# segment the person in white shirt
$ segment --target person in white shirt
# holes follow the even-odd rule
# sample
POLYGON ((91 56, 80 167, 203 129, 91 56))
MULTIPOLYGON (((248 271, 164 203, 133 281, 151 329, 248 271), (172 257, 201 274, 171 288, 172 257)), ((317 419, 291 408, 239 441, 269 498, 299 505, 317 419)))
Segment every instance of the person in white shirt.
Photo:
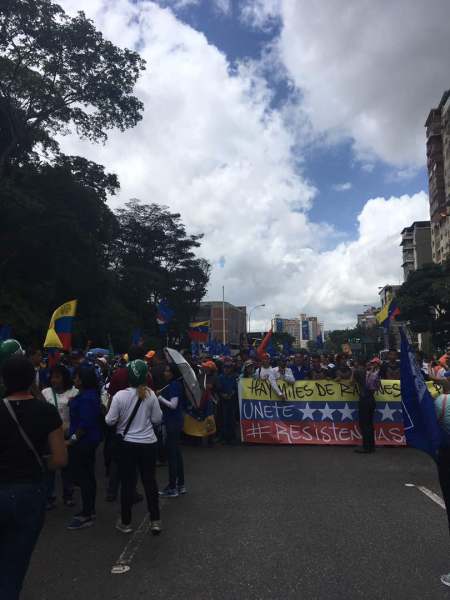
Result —
POLYGON ((281 380, 287 382, 285 383, 294 384, 295 382, 295 378, 291 369, 287 366, 287 362, 285 358, 280 358, 278 362, 278 366, 273 369, 276 380, 281 380))
POLYGON ((113 396, 110 408, 105 418, 107 425, 111 426, 116 425, 116 434, 120 437, 118 457, 121 486, 121 518, 116 524, 116 528, 124 533, 129 533, 133 531, 131 526, 133 497, 135 489, 135 471, 139 471, 147 502, 151 522, 150 529, 155 536, 160 533, 162 529, 159 507, 158 488, 156 480, 157 439, 153 426, 162 422, 162 412, 156 395, 146 386, 148 370, 146 362, 142 360, 135 360, 128 364, 128 378, 130 386, 124 390, 119 391, 113 396))
MULTIPOLYGON (((57 365, 51 370, 50 377, 50 387, 42 389, 42 397, 49 403, 55 406, 58 411, 62 421, 64 436, 68 439, 69 423, 69 403, 78 393, 78 389, 74 387, 70 372, 64 365, 57 365)), ((74 506, 73 495, 73 485, 68 467, 61 468, 61 476, 63 491, 63 502, 65 506, 74 506)), ((48 475, 47 510, 53 509, 56 505, 56 494, 55 489, 56 475, 56 471, 50 471, 48 475)))
POLYGON ((267 381, 269 382, 276 395, 282 400, 286 399, 283 393, 279 387, 276 380, 276 375, 274 370, 270 364, 270 355, 266 353, 261 356, 261 366, 255 370, 254 378, 257 379, 267 381))

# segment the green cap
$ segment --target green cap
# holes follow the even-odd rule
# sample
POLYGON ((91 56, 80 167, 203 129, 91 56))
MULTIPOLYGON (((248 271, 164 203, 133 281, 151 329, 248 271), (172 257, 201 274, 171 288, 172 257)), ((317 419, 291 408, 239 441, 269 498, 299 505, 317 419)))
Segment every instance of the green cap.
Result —
POLYGON ((148 369, 147 364, 144 360, 138 359, 127 364, 128 372, 129 384, 133 387, 137 387, 141 385, 145 385, 147 382, 148 369))
POLYGON ((14 339, 7 339, 0 343, 0 365, 4 363, 7 359, 16 354, 24 354, 23 350, 20 343, 14 339))

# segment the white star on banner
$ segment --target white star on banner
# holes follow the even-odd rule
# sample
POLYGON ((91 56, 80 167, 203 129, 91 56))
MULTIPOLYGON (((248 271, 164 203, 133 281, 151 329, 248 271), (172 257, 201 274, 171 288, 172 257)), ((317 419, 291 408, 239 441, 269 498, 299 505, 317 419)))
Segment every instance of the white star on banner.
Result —
POLYGON ((309 407, 309 403, 306 403, 306 405, 304 409, 300 409, 300 410, 303 414, 303 420, 309 419, 314 420, 313 412, 314 414, 315 410, 317 410, 309 407))
POLYGON ((318 409, 322 414, 322 421, 328 419, 333 420, 333 414, 335 411, 335 409, 330 408, 326 402, 324 409, 318 409))
POLYGON ((393 414, 397 412, 397 410, 395 409, 391 409, 387 403, 386 402, 384 409, 377 409, 381 414, 381 421, 390 420, 394 421, 395 419, 394 420, 393 414))
POLYGON ((337 411, 341 413, 341 420, 343 421, 346 419, 353 420, 353 414, 355 411, 355 409, 350 409, 350 408, 347 402, 345 405, 343 409, 337 409, 337 411))

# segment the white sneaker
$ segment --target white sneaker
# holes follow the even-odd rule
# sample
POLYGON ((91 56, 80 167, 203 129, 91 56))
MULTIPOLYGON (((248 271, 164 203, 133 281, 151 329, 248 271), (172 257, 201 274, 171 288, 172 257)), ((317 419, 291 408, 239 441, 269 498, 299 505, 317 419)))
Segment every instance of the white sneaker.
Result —
POLYGON ((131 525, 126 525, 122 523, 120 519, 116 522, 116 529, 122 532, 123 533, 128 534, 132 532, 133 532, 133 527, 132 529, 131 525))
POLYGON ((443 584, 450 587, 450 573, 442 575, 440 579, 443 584))
POLYGON ((162 529, 162 521, 160 520, 154 520, 156 521, 151 521, 150 529, 152 534, 154 535, 158 535, 161 533, 162 529))

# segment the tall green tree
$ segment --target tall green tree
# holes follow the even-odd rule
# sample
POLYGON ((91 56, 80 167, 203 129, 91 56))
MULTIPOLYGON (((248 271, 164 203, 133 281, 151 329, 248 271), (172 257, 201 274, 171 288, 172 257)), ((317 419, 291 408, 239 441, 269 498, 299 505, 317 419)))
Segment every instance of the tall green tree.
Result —
POLYGON ((74 128, 80 136, 95 141, 106 141, 108 130, 115 127, 124 130, 135 125, 142 117, 143 103, 132 94, 138 75, 145 67, 145 63, 136 52, 118 47, 105 39, 83 12, 69 18, 60 6, 48 0, 3 0, 0 4, 0 176, 6 174, 9 164, 29 159, 37 142, 45 149, 58 152, 58 144, 54 135, 64 134, 74 128))
POLYGON ((197 257, 195 252, 200 245, 201 235, 188 235, 178 213, 171 213, 167 208, 153 204, 144 204, 135 199, 116 211, 120 228, 118 234, 111 244, 109 257, 112 271, 120 288, 120 296, 125 306, 134 311, 144 329, 153 334, 156 332, 156 306, 164 298, 175 312, 175 317, 172 325, 174 334, 180 334, 194 315, 200 301, 206 293, 206 287, 209 277, 210 266, 206 261, 197 257))
POLYGON ((431 332, 433 345, 437 348, 443 349, 450 340, 450 261, 441 265, 435 264, 426 265, 422 268, 410 274, 407 280, 401 287, 396 297, 401 313, 401 319, 408 322, 412 330, 417 333, 431 332))

